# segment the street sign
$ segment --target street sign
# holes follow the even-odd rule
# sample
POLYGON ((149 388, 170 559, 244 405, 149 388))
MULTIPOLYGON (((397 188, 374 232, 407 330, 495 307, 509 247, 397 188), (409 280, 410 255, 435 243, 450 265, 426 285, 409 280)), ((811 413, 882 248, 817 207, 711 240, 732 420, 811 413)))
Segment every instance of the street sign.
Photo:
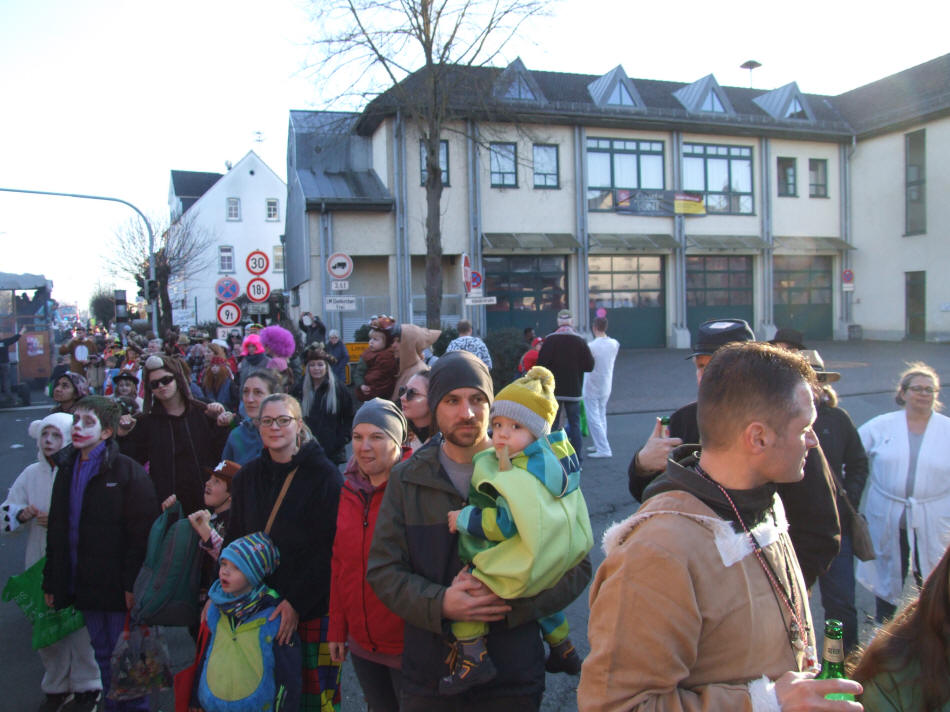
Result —
POLYGON ((480 272, 472 270, 471 273, 471 288, 474 289, 481 287, 482 283, 482 276, 480 272))
POLYGON ((850 283, 854 281, 854 272, 850 269, 845 269, 842 273, 842 281, 845 283, 850 283))
POLYGON ((241 321, 241 310, 239 306, 232 302, 224 302, 218 306, 217 313, 217 319, 222 325, 227 327, 236 325, 241 321))
POLYGON ((268 282, 264 278, 256 277, 248 282, 246 292, 248 299, 253 302, 263 302, 267 300, 270 295, 270 287, 268 282))
POLYGON ((336 291, 345 291, 349 289, 349 284, 348 280, 331 280, 331 290, 336 291))
POLYGON ((255 314, 259 315, 268 314, 270 310, 270 305, 266 303, 249 303, 246 310, 248 314, 255 314))
POLYGON ((219 279, 215 285, 215 290, 216 296, 219 301, 232 301, 238 297, 240 293, 240 285, 237 279, 227 276, 219 279))
POLYGON ((349 254, 338 252, 331 255, 327 260, 326 266, 329 277, 336 280, 345 280, 350 277, 353 271, 353 262, 349 254))
POLYGON ((325 296, 325 311, 356 311, 356 296, 325 296))
POLYGON ((266 272, 269 266, 269 258, 267 254, 260 250, 255 250, 250 253, 246 260, 246 265, 247 269, 251 274, 260 275, 266 272))
POLYGON ((492 305, 497 304, 497 297, 493 296, 487 297, 467 297, 464 299, 464 303, 469 306, 492 305))

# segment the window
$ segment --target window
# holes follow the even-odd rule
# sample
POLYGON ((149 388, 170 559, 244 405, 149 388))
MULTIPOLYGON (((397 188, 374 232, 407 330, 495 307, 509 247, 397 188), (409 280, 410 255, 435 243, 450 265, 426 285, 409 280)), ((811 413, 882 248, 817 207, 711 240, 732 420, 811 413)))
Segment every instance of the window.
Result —
POLYGON ((718 96, 715 91, 711 90, 707 94, 700 111, 716 113, 725 113, 725 109, 718 96))
POLYGON ((688 307, 720 307, 751 306, 753 302, 752 256, 704 256, 700 255, 686 257, 686 295, 688 307))
POLYGON ((227 199, 227 220, 232 221, 241 221, 240 199, 235 197, 231 197, 227 199))
POLYGON ((269 221, 274 221, 279 220, 279 203, 278 199, 266 199, 266 219, 269 221))
POLYGON ((828 197, 827 178, 827 160, 823 159, 809 159, 809 197, 828 197))
POLYGON ((534 323, 538 311, 554 312, 567 307, 567 272, 566 257, 558 255, 546 255, 540 256, 518 255, 507 256, 485 255, 482 259, 485 275, 484 285, 485 293, 497 296, 496 304, 485 307, 490 312, 517 312, 531 317, 526 323, 534 323))
POLYGON ((773 259, 773 284, 774 304, 779 307, 809 305, 831 305, 833 288, 832 273, 832 258, 823 256, 799 255, 775 255, 773 259))
POLYGON ((705 195, 706 208, 708 213, 753 215, 754 201, 752 179, 752 148, 744 146, 713 145, 685 143, 683 150, 683 186, 685 191, 700 192, 705 195))
POLYGON ((219 253, 218 258, 219 268, 219 272, 226 273, 234 272, 234 250, 232 246, 219 246, 219 253))
POLYGON ((521 76, 517 76, 508 87, 504 95, 506 99, 524 101, 533 101, 537 99, 525 79, 521 76))
POLYGON ((622 82, 618 81, 606 103, 610 106, 617 106, 632 107, 636 106, 629 92, 622 82))
MULTIPOLYGON (((442 186, 449 186, 448 140, 441 140, 439 151, 439 163, 441 170, 442 186)), ((420 165, 421 181, 420 185, 425 185, 427 181, 426 154, 426 148, 424 140, 420 140, 420 165)))
POLYGON ((797 197, 797 162, 795 158, 787 158, 779 157, 777 160, 778 184, 778 196, 783 197, 797 197))
POLYGON ((662 190, 664 186, 664 144, 660 141, 617 140, 602 138, 588 138, 587 144, 588 188, 588 209, 593 211, 612 210, 629 204, 635 190, 662 190))
POLYGON ((798 97, 793 97, 785 114, 785 118, 794 119, 808 119, 808 116, 798 97))
POLYGON ((284 248, 281 244, 273 247, 273 261, 272 259, 273 266, 272 268, 274 272, 284 272, 284 248))
POLYGON ((517 160, 517 154, 516 143, 491 143, 489 148, 490 152, 490 179, 492 187, 517 187, 517 174, 516 170, 517 160))
POLYGON ((905 234, 919 234, 926 232, 926 200, 925 131, 921 130, 905 135, 905 234))
POLYGON ((595 256, 591 255, 588 260, 589 282, 589 309, 594 310, 601 308, 658 308, 664 306, 664 258, 660 256, 595 256))
POLYGON ((559 188, 559 157, 557 145, 533 144, 534 188, 559 188))

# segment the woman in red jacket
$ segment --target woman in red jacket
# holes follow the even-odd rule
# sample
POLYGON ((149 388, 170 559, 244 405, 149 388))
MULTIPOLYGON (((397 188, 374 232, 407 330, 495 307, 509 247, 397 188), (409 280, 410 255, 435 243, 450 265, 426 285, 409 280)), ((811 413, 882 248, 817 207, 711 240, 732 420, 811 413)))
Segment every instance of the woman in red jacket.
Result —
POLYGON ((341 492, 331 568, 332 572, 328 637, 330 654, 334 663, 341 664, 349 648, 354 669, 366 699, 367 707, 375 712, 396 712, 399 708, 400 669, 403 644, 403 621, 381 603, 366 581, 367 559, 381 502, 392 467, 400 461, 408 429, 405 417, 391 401, 375 398, 361 405, 354 418, 352 434, 353 456, 345 472, 345 479, 341 492))

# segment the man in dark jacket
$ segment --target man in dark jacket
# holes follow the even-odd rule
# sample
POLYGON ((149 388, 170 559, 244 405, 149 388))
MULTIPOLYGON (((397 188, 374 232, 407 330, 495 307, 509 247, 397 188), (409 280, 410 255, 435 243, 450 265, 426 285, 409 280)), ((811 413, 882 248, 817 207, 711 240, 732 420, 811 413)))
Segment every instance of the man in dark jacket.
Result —
MULTIPOLYGON (((120 453, 114 438, 121 410, 118 403, 103 396, 87 396, 79 401, 75 410, 71 444, 55 455, 59 470, 53 486, 47 538, 47 555, 43 585, 47 604, 57 609, 73 604, 83 613, 99 667, 104 691, 109 691, 111 654, 123 629, 127 611, 133 607, 133 585, 144 558, 150 527, 160 511, 152 482, 140 464, 120 453)), ((148 710, 147 698, 118 703, 107 701, 105 710, 148 710)), ((95 709, 98 691, 77 694, 73 709, 90 711, 95 709)))
MULTIPOLYGON (((805 463, 804 478, 798 482, 777 485, 777 490, 783 501, 789 522, 789 532, 808 588, 828 569, 840 548, 840 526, 835 499, 836 488, 818 448, 810 450, 805 463)), ((642 502, 647 485, 665 469, 670 452, 683 443, 698 444, 700 440, 697 419, 697 402, 692 402, 674 412, 670 418, 669 433, 662 433, 659 418, 649 439, 635 455, 628 468, 629 489, 634 498, 642 502)), ((719 348, 729 343, 755 341, 755 336, 748 324, 741 319, 721 319, 704 322, 698 329, 697 340, 690 358, 695 362, 697 382, 702 379, 705 367, 719 348)))
POLYGON ((582 397, 584 374, 594 369, 594 358, 585 340, 573 329, 573 317, 566 308, 557 313, 558 329, 544 338, 537 360, 537 365, 544 366, 551 371, 555 379, 555 395, 559 408, 555 423, 555 429, 562 424, 580 461, 584 452, 580 421, 580 404, 582 397))
POLYGON ((592 574, 589 558, 567 573, 554 587, 533 598, 503 601, 464 569, 458 555, 458 535, 450 533, 446 514, 464 506, 473 472, 472 456, 491 446, 487 433, 493 391, 491 377, 485 364, 470 352, 458 351, 439 358, 429 375, 428 400, 441 434, 393 469, 379 514, 368 561, 367 579, 382 603, 405 620, 401 710, 405 712, 468 709, 539 710, 544 687, 545 655, 537 619, 562 609, 582 593, 592 574), (477 620, 491 623, 487 647, 498 676, 458 697, 439 698, 439 680, 451 673, 447 660, 454 649, 449 633, 452 620, 477 620))

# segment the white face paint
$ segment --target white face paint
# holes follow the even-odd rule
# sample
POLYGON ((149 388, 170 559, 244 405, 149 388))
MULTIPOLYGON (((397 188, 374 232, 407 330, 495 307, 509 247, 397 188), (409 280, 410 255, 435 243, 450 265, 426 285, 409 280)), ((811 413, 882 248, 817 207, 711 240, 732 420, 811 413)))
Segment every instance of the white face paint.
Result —
POLYGON ((102 429, 100 421, 96 414, 90 411, 82 410, 74 413, 74 420, 71 435, 73 446, 81 450, 87 449, 96 446, 102 439, 102 429))
POLYGON ((63 437, 61 432, 56 426, 47 426, 43 428, 40 439, 40 447, 42 452, 45 457, 49 457, 63 447, 63 437))

